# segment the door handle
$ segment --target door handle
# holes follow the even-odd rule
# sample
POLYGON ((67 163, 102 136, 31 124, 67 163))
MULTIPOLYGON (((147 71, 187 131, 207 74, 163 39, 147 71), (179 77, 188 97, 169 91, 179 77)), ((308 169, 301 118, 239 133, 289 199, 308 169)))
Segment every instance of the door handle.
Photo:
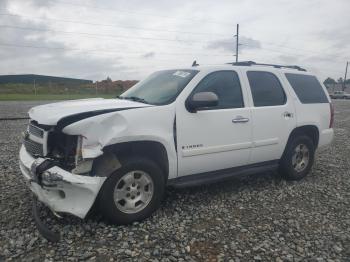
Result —
POLYGON ((249 121, 249 118, 247 118, 240 116, 238 116, 231 121, 234 123, 245 123, 249 121))
POLYGON ((283 116, 286 118, 292 118, 293 117, 293 113, 287 112, 288 111, 284 112, 283 116))

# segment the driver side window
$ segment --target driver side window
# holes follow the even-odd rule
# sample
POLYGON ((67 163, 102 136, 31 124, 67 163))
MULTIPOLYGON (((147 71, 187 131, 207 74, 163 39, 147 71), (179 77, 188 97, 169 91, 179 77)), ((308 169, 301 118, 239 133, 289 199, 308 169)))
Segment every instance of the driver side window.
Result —
POLYGON ((209 74, 203 78, 199 84, 195 88, 191 95, 192 96, 197 93, 202 92, 211 92, 215 93, 218 97, 218 105, 206 110, 224 109, 231 108, 243 108, 244 104, 240 82, 237 73, 233 71, 218 71, 209 74))

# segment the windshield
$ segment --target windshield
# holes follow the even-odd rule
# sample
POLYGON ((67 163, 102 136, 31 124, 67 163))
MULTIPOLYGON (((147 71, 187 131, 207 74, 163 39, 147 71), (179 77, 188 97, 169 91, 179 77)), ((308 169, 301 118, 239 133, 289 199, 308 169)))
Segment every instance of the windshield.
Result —
POLYGON ((192 79, 198 72, 197 70, 182 70, 169 70, 159 71, 152 74, 144 80, 135 85, 118 97, 120 99, 127 99, 145 103, 150 104, 159 105, 163 105, 168 104, 174 101, 184 88, 192 79))

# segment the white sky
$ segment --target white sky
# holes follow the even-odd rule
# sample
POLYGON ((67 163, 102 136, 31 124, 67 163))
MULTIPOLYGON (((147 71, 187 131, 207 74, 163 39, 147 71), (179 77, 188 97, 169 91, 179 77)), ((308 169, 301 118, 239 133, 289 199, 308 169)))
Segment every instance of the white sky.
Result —
POLYGON ((113 79, 141 79, 153 71, 164 68, 189 66, 195 58, 199 64, 221 64, 234 61, 234 38, 236 23, 240 24, 241 48, 239 59, 267 63, 296 64, 316 72, 322 78, 329 76, 336 79, 343 77, 346 61, 350 59, 350 0, 239 0, 220 1, 201 0, 181 1, 150 0, 146 1, 126 0, 121 1, 105 0, 96 1, 68 0, 0 0, 0 74, 16 74, 29 73, 101 80, 109 76, 113 79))

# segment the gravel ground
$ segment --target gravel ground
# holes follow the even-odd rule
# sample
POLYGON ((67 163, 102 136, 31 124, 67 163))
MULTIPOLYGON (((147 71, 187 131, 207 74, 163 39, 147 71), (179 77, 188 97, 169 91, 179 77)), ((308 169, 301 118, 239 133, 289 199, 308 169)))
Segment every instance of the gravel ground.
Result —
MULTIPOLYGON (((286 182, 273 173, 260 174, 227 182, 186 189, 168 189, 161 208, 150 218, 143 222, 127 226, 118 226, 108 225, 97 216, 85 222, 70 216, 60 220, 54 218, 48 212, 47 221, 61 232, 62 239, 59 243, 51 244, 41 237, 36 229, 31 214, 31 199, 30 194, 23 181, 18 167, 18 152, 20 144, 20 134, 26 127, 27 120, 9 121, 1 121, 0 146, 0 260, 51 261, 75 261, 79 260, 102 261, 282 261, 350 261, 350 139, 350 101, 335 101, 336 113, 335 131, 337 136, 331 147, 319 151, 312 173, 301 182, 286 182)), ((14 112, 23 112, 31 104, 14 102, 0 105, 2 115, 10 115, 14 112)))

